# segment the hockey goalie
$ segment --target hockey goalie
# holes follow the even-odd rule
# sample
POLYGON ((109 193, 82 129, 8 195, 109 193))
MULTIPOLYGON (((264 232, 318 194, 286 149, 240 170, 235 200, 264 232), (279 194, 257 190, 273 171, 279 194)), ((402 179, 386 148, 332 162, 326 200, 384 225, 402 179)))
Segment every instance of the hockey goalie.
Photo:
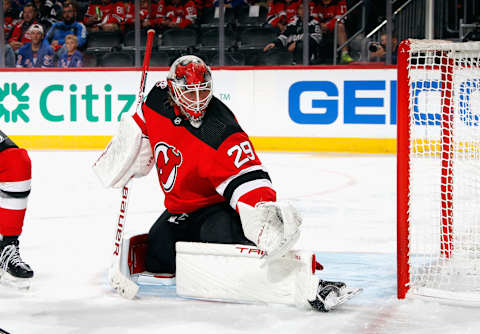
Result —
POLYGON ((198 57, 189 55, 178 58, 171 66, 166 81, 158 82, 149 93, 144 103, 133 116, 122 119, 118 132, 94 165, 94 171, 106 187, 122 188, 133 177, 146 176, 154 165, 165 197, 165 209, 146 235, 124 240, 121 267, 126 277, 144 271, 151 273, 153 277, 175 277, 177 295, 192 298, 251 303, 278 303, 310 308, 325 312, 331 310, 357 294, 361 290, 349 288, 343 283, 320 280, 314 273, 318 265, 312 252, 300 252, 292 249, 300 234, 301 219, 296 209, 288 203, 278 202, 268 173, 259 159, 247 135, 239 125, 233 113, 218 99, 212 95, 212 76, 209 67, 198 57))

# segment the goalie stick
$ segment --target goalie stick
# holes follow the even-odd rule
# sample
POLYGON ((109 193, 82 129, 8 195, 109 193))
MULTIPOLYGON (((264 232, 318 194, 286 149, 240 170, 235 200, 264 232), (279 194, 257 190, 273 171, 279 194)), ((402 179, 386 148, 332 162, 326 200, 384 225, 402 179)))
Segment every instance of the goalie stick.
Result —
MULTIPOLYGON (((123 230, 124 232, 128 204, 129 194, 131 186, 131 181, 124 185, 122 191, 121 204, 115 234, 114 251, 113 253, 112 264, 109 270, 109 284, 122 296, 129 299, 133 299, 136 295, 139 289, 138 285, 134 283, 131 279, 122 273, 120 269, 120 261, 122 254, 123 230)), ((148 71, 155 32, 152 28, 147 33, 147 37, 146 46, 139 91, 136 109, 138 111, 142 104, 144 96, 145 86, 148 71)))

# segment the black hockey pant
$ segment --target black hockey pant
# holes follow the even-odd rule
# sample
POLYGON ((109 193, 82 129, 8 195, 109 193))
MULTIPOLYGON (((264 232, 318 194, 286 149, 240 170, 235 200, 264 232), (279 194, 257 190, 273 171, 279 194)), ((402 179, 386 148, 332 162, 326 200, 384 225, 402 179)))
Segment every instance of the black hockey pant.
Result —
POLYGON ((243 244, 254 245, 244 235, 238 213, 234 210, 226 203, 221 203, 200 209, 192 213, 186 214, 171 214, 166 209, 149 230, 148 245, 145 262, 147 271, 158 273, 175 273, 176 268, 175 261, 175 243, 179 241, 202 242, 233 244, 243 244))

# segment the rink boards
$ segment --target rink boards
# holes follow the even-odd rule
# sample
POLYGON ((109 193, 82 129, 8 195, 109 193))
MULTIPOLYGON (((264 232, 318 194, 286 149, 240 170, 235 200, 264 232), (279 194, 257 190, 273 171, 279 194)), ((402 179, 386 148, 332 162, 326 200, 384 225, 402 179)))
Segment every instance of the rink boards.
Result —
MULTIPOLYGON (((337 66, 318 66, 304 67, 284 66, 280 67, 257 67, 213 68, 213 74, 215 95, 234 111, 240 124, 249 135, 258 150, 344 152, 391 153, 396 152, 396 68, 381 66, 357 66, 353 67, 337 66)), ((135 69, 100 68, 96 69, 58 70, 3 70, 0 85, 0 129, 10 135, 19 145, 32 149, 100 149, 105 147, 115 130, 121 116, 135 113, 137 95, 141 72, 135 69)), ((166 68, 153 68, 148 75, 146 92, 167 75, 166 68)))

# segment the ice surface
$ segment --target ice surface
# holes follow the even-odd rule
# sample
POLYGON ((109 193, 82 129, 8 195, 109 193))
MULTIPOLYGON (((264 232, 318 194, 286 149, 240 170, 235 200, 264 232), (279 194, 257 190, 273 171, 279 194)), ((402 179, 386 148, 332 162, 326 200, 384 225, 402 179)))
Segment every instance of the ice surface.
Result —
MULTIPOLYGON (((22 257, 35 269, 35 279, 29 292, 19 291, 0 286, 0 327, 12 334, 81 333, 276 333, 480 333, 479 309, 424 300, 397 301, 396 297, 395 236, 395 157, 388 155, 346 155, 336 154, 258 153, 268 169, 281 199, 289 199, 299 207, 304 217, 303 234, 296 248, 311 249, 317 251, 317 258, 325 267, 322 278, 343 280, 350 285, 364 288, 364 292, 339 309, 327 314, 301 311, 292 307, 277 305, 244 305, 195 301, 168 297, 142 296, 132 301, 123 299, 109 288, 106 282, 107 268, 112 250, 116 216, 120 201, 119 191, 103 189, 89 168, 99 153, 95 151, 58 152, 32 151, 31 155, 33 166, 33 187, 21 242, 22 257)), ((163 210, 162 197, 155 175, 151 174, 133 183, 126 229, 127 234, 145 233, 163 210)))

